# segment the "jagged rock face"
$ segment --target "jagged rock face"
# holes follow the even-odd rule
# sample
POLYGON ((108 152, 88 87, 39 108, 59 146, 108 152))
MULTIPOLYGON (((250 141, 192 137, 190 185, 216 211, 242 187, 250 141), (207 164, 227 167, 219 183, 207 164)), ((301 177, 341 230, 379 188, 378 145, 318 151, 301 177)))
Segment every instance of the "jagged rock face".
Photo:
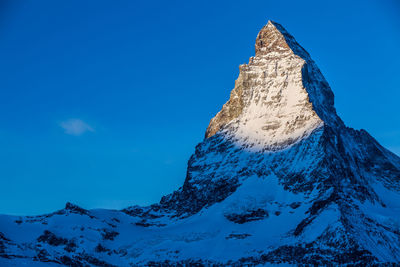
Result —
POLYGON ((354 130, 345 126, 336 113, 331 89, 311 57, 280 24, 269 22, 259 33, 256 40, 256 54, 248 64, 240 66, 240 73, 229 100, 211 121, 204 140, 198 145, 188 163, 187 175, 183 186, 171 194, 163 197, 159 203, 146 207, 133 206, 121 211, 105 210, 85 210, 68 202, 64 210, 42 216, 24 217, 0 216, 0 265, 38 265, 63 264, 69 266, 156 266, 196 265, 237 266, 262 264, 333 265, 387 266, 400 264, 400 158, 379 145, 367 132, 354 130))
POLYGON ((269 22, 259 33, 256 40, 256 56, 251 58, 248 64, 240 65, 240 73, 229 100, 218 114, 212 119, 206 132, 206 139, 220 131, 238 145, 254 151, 278 150, 290 145, 306 137, 313 131, 324 124, 324 119, 328 119, 325 123, 331 124, 340 121, 333 106, 333 94, 324 78, 307 53, 281 26, 275 23, 269 22))

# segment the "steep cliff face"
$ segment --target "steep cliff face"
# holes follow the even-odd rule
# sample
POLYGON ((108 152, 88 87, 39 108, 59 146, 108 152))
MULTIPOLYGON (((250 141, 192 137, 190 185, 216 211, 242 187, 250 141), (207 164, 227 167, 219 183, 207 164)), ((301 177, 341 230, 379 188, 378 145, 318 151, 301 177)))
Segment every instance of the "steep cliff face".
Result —
POLYGON ((282 149, 306 137, 313 131, 324 124, 333 125, 343 124, 336 114, 333 104, 333 94, 328 84, 319 70, 308 54, 283 27, 270 21, 259 33, 256 40, 256 56, 250 58, 249 64, 240 65, 240 73, 229 100, 222 109, 211 121, 206 133, 207 139, 219 131, 223 132, 237 143, 257 151, 277 150, 282 149))
POLYGON ((103 210, 86 210, 68 203, 64 210, 42 216, 26 217, 0 216, 0 265, 22 264, 84 266, 129 266, 146 265, 165 266, 181 264, 194 265, 223 265, 236 266, 275 263, 330 265, 352 264, 359 265, 400 264, 400 158, 378 144, 367 132, 354 130, 345 126, 336 113, 331 89, 311 57, 282 26, 273 21, 262 28, 256 39, 256 53, 247 64, 240 66, 240 73, 228 101, 210 122, 205 138, 196 148, 188 163, 187 175, 183 186, 171 194, 163 197, 159 203, 146 207, 133 206, 121 211, 103 210))

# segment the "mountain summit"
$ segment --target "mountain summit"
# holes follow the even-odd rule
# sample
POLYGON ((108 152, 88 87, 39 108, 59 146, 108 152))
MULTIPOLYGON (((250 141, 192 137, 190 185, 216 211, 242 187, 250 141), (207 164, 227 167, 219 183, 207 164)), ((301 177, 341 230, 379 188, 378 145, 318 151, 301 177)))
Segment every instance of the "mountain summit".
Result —
POLYGON ((303 139, 324 124, 333 125, 343 124, 336 114, 333 104, 333 94, 328 84, 310 56, 282 26, 276 23, 269 21, 267 25, 260 31, 256 39, 256 56, 250 58, 249 64, 240 65, 240 73, 229 100, 222 109, 211 121, 206 133, 206 137, 211 137, 219 131, 227 133, 231 139, 257 150, 268 150, 281 149, 303 139))
POLYGON ((182 187, 161 199, 159 203, 147 207, 133 206, 120 211, 112 210, 86 210, 70 203, 62 210, 41 216, 26 217, 0 216, 0 265, 37 265, 49 266, 61 264, 69 266, 168 266, 183 265, 250 266, 262 264, 348 265, 395 265, 400 263, 400 158, 384 148, 364 130, 359 131, 346 127, 335 111, 333 94, 329 85, 310 56, 282 26, 269 20, 256 37, 255 56, 250 58, 249 63, 240 66, 240 73, 228 101, 210 122, 204 139, 196 148, 188 163, 186 179, 182 187))

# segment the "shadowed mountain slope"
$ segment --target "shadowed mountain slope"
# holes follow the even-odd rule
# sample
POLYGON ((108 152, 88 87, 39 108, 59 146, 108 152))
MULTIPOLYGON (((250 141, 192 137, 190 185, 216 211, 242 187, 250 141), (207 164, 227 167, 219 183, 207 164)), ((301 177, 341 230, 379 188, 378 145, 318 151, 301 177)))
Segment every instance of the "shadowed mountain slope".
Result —
POLYGON ((121 210, 85 210, 70 203, 62 210, 42 216, 0 216, 0 265, 56 266, 62 264, 69 266, 138 266, 142 265, 165 266, 182 264, 191 265, 223 265, 236 266, 274 263, 288 264, 339 265, 343 264, 360 265, 400 264, 400 158, 384 148, 364 130, 359 131, 346 127, 336 113, 333 94, 329 85, 310 56, 281 25, 270 21, 261 30, 256 39, 255 56, 250 58, 249 63, 240 66, 240 73, 229 99, 218 114, 211 120, 204 139, 196 148, 188 163, 187 176, 182 187, 161 199, 159 203, 146 207, 134 206, 121 210))

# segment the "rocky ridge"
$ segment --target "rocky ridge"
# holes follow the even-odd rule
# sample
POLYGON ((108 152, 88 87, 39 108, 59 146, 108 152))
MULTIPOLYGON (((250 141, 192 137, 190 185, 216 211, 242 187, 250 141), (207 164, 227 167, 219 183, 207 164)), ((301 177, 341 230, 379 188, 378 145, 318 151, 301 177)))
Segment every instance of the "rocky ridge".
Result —
POLYGON ((155 266, 198 265, 235 266, 266 264, 335 265, 357 265, 364 266, 400 264, 400 158, 384 148, 364 130, 359 131, 346 127, 335 111, 333 94, 329 85, 310 56, 282 26, 269 20, 256 37, 255 56, 250 58, 249 63, 240 66, 240 73, 228 101, 210 122, 205 139, 198 145, 188 163, 187 175, 183 186, 171 194, 163 197, 159 203, 146 207, 133 206, 121 211, 105 210, 85 210, 69 202, 63 210, 42 216, 26 217, 0 216, 0 264, 22 264, 84 266, 155 266))

